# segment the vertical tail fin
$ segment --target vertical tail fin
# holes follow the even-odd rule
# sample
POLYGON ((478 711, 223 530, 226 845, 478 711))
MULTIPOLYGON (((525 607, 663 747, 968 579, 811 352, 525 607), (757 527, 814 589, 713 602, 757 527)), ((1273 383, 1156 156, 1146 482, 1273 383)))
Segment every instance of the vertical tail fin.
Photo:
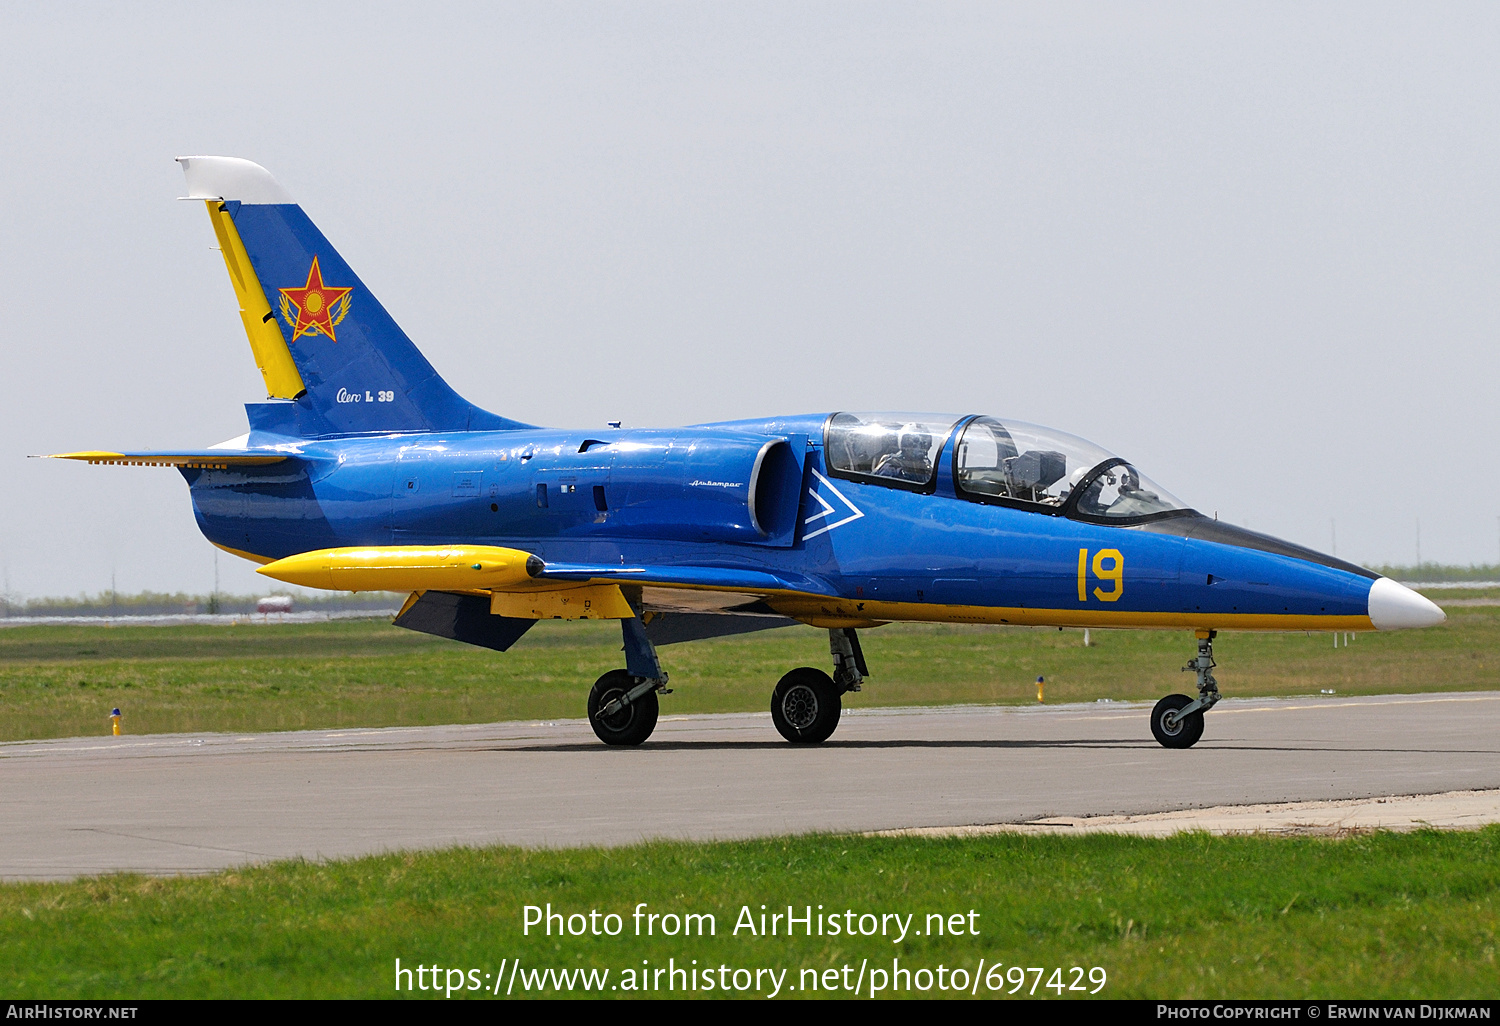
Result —
POLYGON ((298 424, 305 435, 426 431, 496 430, 526 426, 473 407, 450 388, 296 203, 263 167, 236 157, 194 156, 178 158, 187 178, 190 199, 205 200, 240 305, 242 320, 270 397, 295 403, 295 415, 277 420, 298 424))

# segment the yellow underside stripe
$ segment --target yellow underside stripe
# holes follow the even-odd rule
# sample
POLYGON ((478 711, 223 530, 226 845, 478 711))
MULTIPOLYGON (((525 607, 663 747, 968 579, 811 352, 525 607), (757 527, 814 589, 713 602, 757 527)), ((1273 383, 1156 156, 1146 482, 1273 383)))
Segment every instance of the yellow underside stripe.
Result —
POLYGON ((211 542, 215 547, 238 557, 263 565, 274 562, 273 558, 259 555, 246 551, 237 549, 217 543, 211 542))
POLYGON ((1102 627, 1205 630, 1232 629, 1262 631, 1371 631, 1375 628, 1368 615, 1330 615, 1119 611, 1096 609, 1057 609, 969 606, 917 603, 832 601, 807 595, 770 595, 766 602, 779 612, 818 626, 848 626, 837 621, 931 622, 1062 627, 1102 627))
POLYGON ((720 589, 632 580, 642 586, 712 591, 728 590, 746 594, 760 594, 775 611, 818 627, 858 627, 898 621, 1063 627, 1107 627, 1202 631, 1224 629, 1263 631, 1372 631, 1376 629, 1367 615, 1332 615, 1130 611, 1126 610, 1001 607, 836 599, 799 592, 758 589, 720 589))
MULTIPOLYGON (((728 590, 740 594, 761 594, 774 611, 817 627, 872 627, 893 621, 1060 627, 1102 627, 1203 631, 1227 629, 1257 631, 1372 631, 1376 629, 1367 615, 1328 615, 1118 611, 1098 609, 1053 609, 839 600, 800 592, 757 589, 722 589, 640 580, 627 582, 641 586, 704 591, 728 590)), ((219 549, 262 565, 273 559, 218 544, 219 549)), ((618 579, 595 578, 587 584, 618 585, 618 579)), ((581 587, 585 582, 558 583, 557 591, 581 587)))

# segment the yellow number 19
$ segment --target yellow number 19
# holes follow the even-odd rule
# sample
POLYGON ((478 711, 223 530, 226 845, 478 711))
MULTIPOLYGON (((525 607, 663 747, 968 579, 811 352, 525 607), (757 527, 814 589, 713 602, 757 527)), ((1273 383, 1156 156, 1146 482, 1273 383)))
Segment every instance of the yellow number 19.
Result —
MULTIPOLYGON (((1113 582, 1113 589, 1107 592, 1097 586, 1093 590, 1093 594, 1098 601, 1111 602, 1118 600, 1123 592, 1123 556, 1118 549, 1103 549, 1095 553, 1092 562, 1092 571, 1099 580, 1113 582), (1107 560, 1110 564, 1107 569, 1104 564, 1107 560)), ((1077 584, 1079 602, 1085 602, 1088 596, 1087 573, 1090 566, 1088 549, 1079 549, 1077 584)))

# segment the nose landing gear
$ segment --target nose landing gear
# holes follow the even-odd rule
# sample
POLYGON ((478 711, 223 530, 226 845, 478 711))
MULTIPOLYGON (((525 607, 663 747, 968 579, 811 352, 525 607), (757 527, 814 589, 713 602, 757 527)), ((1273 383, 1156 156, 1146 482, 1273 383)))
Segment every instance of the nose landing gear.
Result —
POLYGON ((1216 681, 1211 672, 1216 665, 1213 657, 1212 644, 1217 632, 1211 630, 1198 632, 1198 656, 1183 667, 1184 672, 1196 672, 1199 698, 1193 699, 1181 694, 1167 695, 1156 704, 1151 715, 1151 729, 1154 737, 1163 747, 1181 749, 1192 747, 1201 737, 1204 727, 1203 714, 1213 707, 1221 698, 1216 681))

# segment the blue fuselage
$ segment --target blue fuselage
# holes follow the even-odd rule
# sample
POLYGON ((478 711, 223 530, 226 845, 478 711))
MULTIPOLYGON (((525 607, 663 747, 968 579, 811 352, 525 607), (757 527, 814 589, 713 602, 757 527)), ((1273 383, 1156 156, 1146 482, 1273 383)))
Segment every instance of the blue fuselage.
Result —
POLYGON ((831 475, 822 452, 825 415, 663 430, 582 432, 544 429, 384 435, 313 440, 252 434, 252 447, 278 446, 292 458, 269 466, 185 471, 201 531, 215 544, 263 560, 339 546, 473 543, 526 550, 550 564, 717 568, 775 581, 773 608, 808 622, 922 620, 1142 627, 1369 630, 1368 601, 1373 573, 1191 513, 1131 526, 1115 526, 962 498, 954 488, 952 438, 942 446, 931 489, 910 490, 831 475), (774 481, 761 461, 771 438, 789 441, 774 481))

